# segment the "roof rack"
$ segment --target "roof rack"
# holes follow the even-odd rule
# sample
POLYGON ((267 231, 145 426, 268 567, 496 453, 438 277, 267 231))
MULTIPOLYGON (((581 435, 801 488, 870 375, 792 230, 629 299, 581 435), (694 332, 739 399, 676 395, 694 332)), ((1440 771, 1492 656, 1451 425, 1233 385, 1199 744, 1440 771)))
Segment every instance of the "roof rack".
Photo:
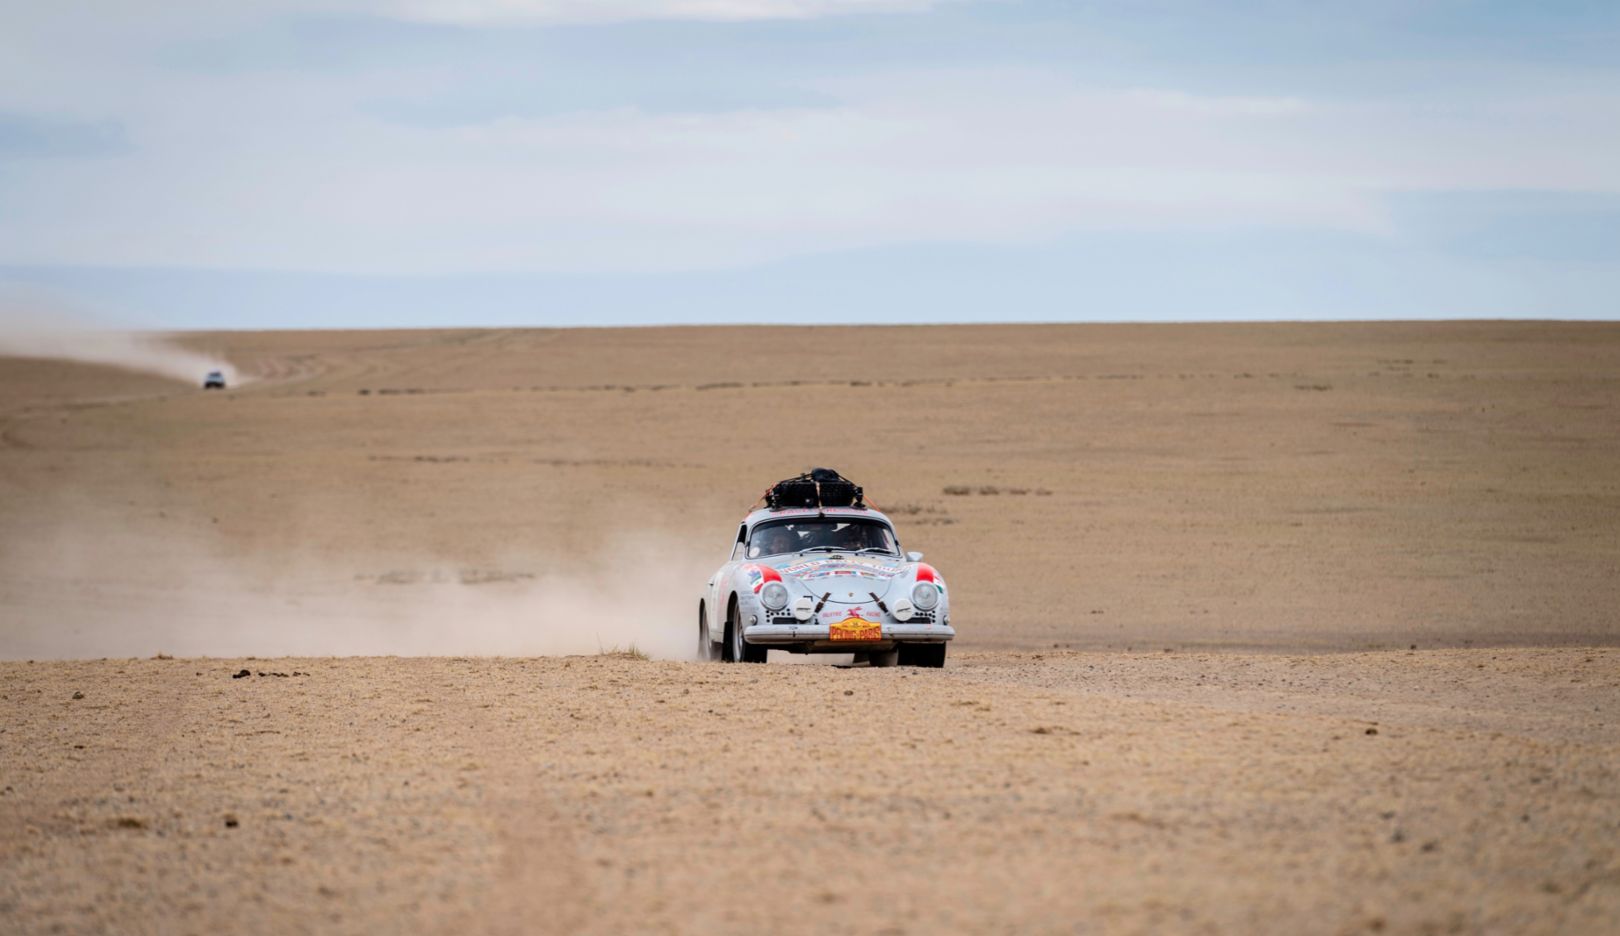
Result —
POLYGON ((808 472, 776 483, 766 491, 763 500, 770 510, 790 509, 866 508, 862 489, 834 470, 826 468, 814 468, 808 472))

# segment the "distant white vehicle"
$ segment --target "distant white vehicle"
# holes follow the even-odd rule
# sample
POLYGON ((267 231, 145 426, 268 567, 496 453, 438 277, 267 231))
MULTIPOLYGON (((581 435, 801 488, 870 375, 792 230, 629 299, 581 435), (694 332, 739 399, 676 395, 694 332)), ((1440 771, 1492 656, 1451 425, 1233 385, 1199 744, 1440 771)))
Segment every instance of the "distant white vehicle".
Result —
POLYGON ((903 553, 890 518, 866 506, 860 489, 832 469, 819 469, 774 485, 765 496, 766 507, 750 512, 739 527, 730 558, 710 580, 698 608, 698 644, 701 659, 763 663, 770 648, 799 653, 851 653, 875 666, 943 667, 948 643, 954 637, 944 579, 916 553, 903 553))
POLYGON ((202 384, 203 389, 226 389, 226 380, 223 371, 219 370, 212 370, 207 373, 202 384))

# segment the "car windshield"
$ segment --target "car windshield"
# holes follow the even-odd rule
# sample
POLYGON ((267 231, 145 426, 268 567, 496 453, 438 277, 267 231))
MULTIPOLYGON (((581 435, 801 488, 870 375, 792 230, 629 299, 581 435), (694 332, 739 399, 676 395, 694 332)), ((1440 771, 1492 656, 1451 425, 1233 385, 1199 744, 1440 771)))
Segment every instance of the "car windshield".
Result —
POLYGON ((898 548, 892 530, 885 524, 876 521, 818 517, 804 520, 766 522, 755 527, 748 548, 748 558, 756 558, 812 550, 839 551, 868 551, 897 556, 898 548))

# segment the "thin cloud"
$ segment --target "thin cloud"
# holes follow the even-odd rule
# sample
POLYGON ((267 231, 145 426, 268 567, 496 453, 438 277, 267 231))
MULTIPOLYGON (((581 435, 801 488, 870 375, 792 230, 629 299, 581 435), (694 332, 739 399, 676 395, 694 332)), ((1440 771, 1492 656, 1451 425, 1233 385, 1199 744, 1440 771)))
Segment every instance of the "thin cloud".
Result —
MULTIPOLYGON (((1078 232, 1292 231, 1400 238, 1402 221, 1390 204, 1412 194, 1522 190, 1592 196, 1620 192, 1620 87, 1612 71, 1533 63, 1511 67, 1410 61, 1390 91, 1393 64, 1339 65, 1351 79, 1329 89, 1275 63, 1235 93, 1213 81, 1144 65, 1119 75, 1005 61, 1003 46, 978 50, 988 64, 941 69, 905 58, 906 41, 852 64, 809 57, 783 68, 782 93, 717 110, 701 88, 646 104, 635 94, 594 98, 573 89, 599 78, 489 40, 502 30, 428 30, 294 16, 314 9, 313 0, 257 0, 226 6, 179 0, 148 13, 96 0, 95 30, 49 3, 14 15, 18 29, 0 35, 4 108, 53 120, 90 113, 116 116, 132 148, 108 159, 33 158, 9 161, 0 224, 0 265, 153 267, 367 274, 668 272, 733 269, 830 252, 934 243, 1024 245, 1078 232), (330 29, 366 38, 367 53, 335 69, 304 68, 279 45, 330 29), (172 65, 175 36, 220 43, 254 66, 204 74, 172 65), (488 86, 556 97, 550 109, 467 108, 467 99, 488 86), (429 101, 462 119, 406 122, 386 118, 385 101, 429 101), (297 26, 278 33, 264 23, 291 15, 297 26), (255 39, 280 53, 252 60, 255 39)), ((926 9, 919 0, 355 0, 357 13, 561 23, 572 17, 780 18, 926 9)), ((673 29, 591 30, 587 38, 629 90, 668 86, 672 70, 704 72, 712 84, 746 85, 767 66, 748 54, 723 62, 731 30, 673 29), (703 33, 712 68, 676 57, 650 63, 638 50, 703 33)), ((790 61, 794 38, 777 36, 771 51, 790 61)), ((803 30, 823 38, 862 23, 803 30)), ((37 126, 18 145, 41 149, 37 126)))
POLYGON ((943 0, 398 0, 383 8, 395 15, 412 20, 469 25, 599 23, 639 20, 696 20, 705 21, 800 20, 830 16, 924 11, 939 4, 943 0))
POLYGON ((655 272, 733 268, 821 252, 913 243, 1026 243, 1073 231, 1269 228, 1382 234, 1392 230, 1386 204, 1391 193, 1469 190, 1620 191, 1620 168, 1602 156, 1620 149, 1620 133, 1589 101, 1536 100, 1532 118, 1511 95, 1470 102, 1448 109, 1282 96, 1223 96, 1154 88, 1097 89, 1030 72, 973 71, 875 76, 828 85, 836 106, 654 115, 631 109, 502 119, 469 126, 425 127, 359 118, 329 86, 275 75, 175 88, 168 101, 212 123, 207 135, 188 122, 158 125, 143 135, 143 150, 115 164, 38 165, 14 192, 0 231, 0 261, 15 263, 303 270, 341 273, 474 272, 655 272), (239 103, 274 96, 276 112, 252 112, 239 103))
POLYGON ((132 147, 123 128, 117 123, 108 121, 90 122, 57 118, 46 118, 25 114, 0 112, 0 158, 70 158, 118 155, 129 152, 132 147))

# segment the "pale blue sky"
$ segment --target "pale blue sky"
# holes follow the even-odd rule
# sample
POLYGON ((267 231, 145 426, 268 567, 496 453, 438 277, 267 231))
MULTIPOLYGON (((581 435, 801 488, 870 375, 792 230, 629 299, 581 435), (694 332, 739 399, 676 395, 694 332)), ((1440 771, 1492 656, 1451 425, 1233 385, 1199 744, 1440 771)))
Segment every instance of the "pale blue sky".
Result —
POLYGON ((1466 317, 1618 318, 1620 306, 1620 5, 1605 3, 1360 2, 1056 2, 1029 0, 246 0, 7 5, 0 13, 0 298, 162 328, 713 322, 1272 319, 1466 317))

